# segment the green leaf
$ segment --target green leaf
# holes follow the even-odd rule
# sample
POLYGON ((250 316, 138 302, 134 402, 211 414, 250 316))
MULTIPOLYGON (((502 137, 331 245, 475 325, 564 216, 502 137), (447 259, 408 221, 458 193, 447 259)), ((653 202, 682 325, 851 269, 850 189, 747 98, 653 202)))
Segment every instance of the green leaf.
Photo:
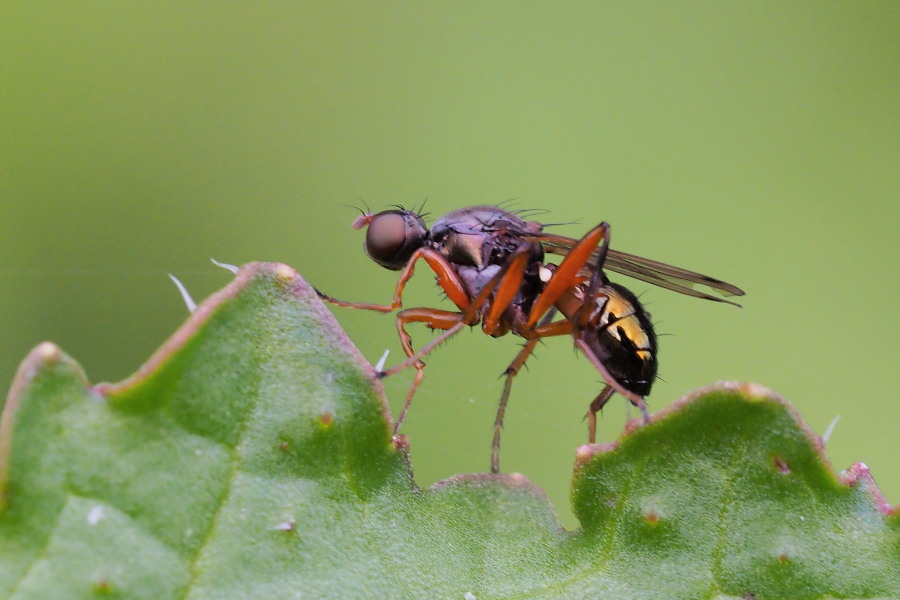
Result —
POLYGON ((630 429, 615 446, 581 446, 573 486, 573 503, 583 529, 566 533, 543 494, 522 475, 466 475, 421 491, 413 484, 403 436, 391 440, 387 404, 372 367, 361 358, 307 284, 284 264, 246 266, 229 286, 206 301, 136 375, 120 384, 88 385, 79 367, 51 343, 40 344, 21 365, 0 420, 0 598, 479 598, 900 598, 900 511, 884 502, 864 466, 857 464, 839 479, 824 461, 820 442, 781 399, 757 387, 722 384, 685 400, 644 426, 630 429))

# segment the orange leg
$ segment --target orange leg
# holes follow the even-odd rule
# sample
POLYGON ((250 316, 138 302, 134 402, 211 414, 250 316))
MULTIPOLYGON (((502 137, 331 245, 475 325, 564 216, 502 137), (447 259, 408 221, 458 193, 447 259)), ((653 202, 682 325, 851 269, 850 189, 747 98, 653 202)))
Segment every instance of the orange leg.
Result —
POLYGON ((498 274, 499 279, 495 282, 493 281, 480 292, 473 302, 473 306, 481 307, 495 287, 496 288, 490 308, 483 320, 483 331, 489 335, 493 334, 499 326, 501 316, 506 310, 520 289, 529 256, 526 247, 522 247, 508 258, 504 266, 498 274))
POLYGON ((571 322, 567 320, 550 323, 555 311, 551 309, 542 322, 540 326, 528 332, 530 337, 521 350, 504 372, 506 378, 502 394, 499 403, 494 425, 494 435, 492 444, 491 465, 491 473, 499 473, 499 462, 500 440, 505 412, 514 379, 534 350, 537 344, 542 338, 563 335, 571 334, 571 322))
POLYGON ((587 415, 589 422, 589 442, 594 444, 596 437, 596 414, 608 401, 614 392, 618 392, 640 409, 645 422, 649 422, 649 414, 643 398, 625 388, 613 378, 606 368, 582 339, 580 329, 586 326, 590 319, 590 306, 600 287, 607 282, 602 270, 610 240, 610 227, 604 222, 590 231, 572 248, 535 304, 528 323, 534 323, 540 315, 539 311, 557 301, 573 284, 587 263, 593 259, 591 280, 584 293, 584 301, 578 311, 570 318, 575 345, 584 353, 599 372, 607 384, 592 402, 587 415))
POLYGON ((611 386, 607 384, 592 402, 589 408, 587 415, 589 432, 588 439, 588 443, 593 444, 596 442, 596 428, 597 414, 605 405, 616 390, 611 386))
MULTIPOLYGON (((397 283, 392 304, 384 305, 342 301, 316 290, 319 297, 327 302, 346 308, 391 312, 402 306, 402 294, 408 281, 414 273, 415 263, 420 259, 424 260, 437 276, 437 281, 446 294, 457 306, 461 311, 470 308, 471 302, 464 286, 450 263, 438 252, 425 246, 415 251, 402 271, 397 283)), ((413 311, 402 311, 398 317, 397 324, 403 348, 408 357, 413 357, 415 353, 411 345, 411 339, 402 326, 407 322, 424 322, 436 329, 451 329, 460 319, 461 313, 450 313, 446 311, 435 311, 427 313, 428 309, 413 309, 413 311), (453 314, 454 318, 448 321, 448 316, 453 314)), ((417 371, 400 414, 395 424, 395 432, 404 420, 413 396, 424 376, 424 362, 417 360, 413 362, 417 371)), ((378 376, 383 377, 400 369, 396 368, 386 372, 380 372, 378 376)), ((445 339, 456 333, 461 327, 440 339, 445 339)), ((423 356, 434 347, 430 345, 422 355, 423 356)), ((409 366, 406 361, 402 366, 409 366)))
MULTIPOLYGON (((588 443, 592 444, 596 442, 596 426, 597 414, 605 405, 609 400, 613 394, 617 391, 613 385, 607 384, 590 405, 587 415, 589 432, 588 439, 588 443)), ((639 403, 634 403, 640 410, 642 414, 644 424, 649 423, 650 417, 645 401, 641 397, 637 396, 639 403)), ((629 401, 635 402, 630 397, 629 401)))
POLYGON ((500 437, 506 407, 511 389, 512 381, 534 349, 539 338, 571 334, 573 330, 573 324, 569 320, 553 323, 549 322, 555 312, 554 305, 563 295, 569 291, 599 245, 601 256, 605 254, 609 241, 609 226, 605 223, 601 223, 586 234, 569 252, 534 303, 527 320, 515 328, 515 332, 529 340, 507 369, 506 378, 495 421, 491 466, 491 473, 499 473, 499 459, 500 437))
POLYGON ((461 311, 469 307, 470 303, 469 297, 462 283, 450 263, 439 253, 428 246, 415 251, 401 273, 400 277, 396 286, 392 304, 384 305, 341 301, 316 290, 319 297, 328 302, 346 308, 372 310, 380 312, 392 312, 402 306, 402 294, 406 284, 414 273, 416 261, 423 258, 436 275, 438 283, 450 300, 454 302, 461 311))
POLYGON ((583 342, 581 329, 587 325, 590 320, 590 314, 589 305, 598 294, 601 287, 606 284, 607 280, 602 270, 608 247, 609 233, 607 227, 607 234, 604 242, 595 254, 596 261, 593 266, 593 271, 589 285, 584 294, 585 301, 573 320, 573 335, 575 339, 575 345, 581 350, 600 373, 607 384, 597 397, 592 401, 587 415, 589 422, 589 443, 595 443, 596 435, 596 413, 600 411, 614 393, 619 393, 640 409, 645 424, 649 422, 649 413, 644 398, 624 388, 619 382, 614 379, 603 364, 594 354, 587 343, 583 342))
POLYGON ((456 334, 466 326, 476 324, 481 318, 481 308, 494 293, 490 314, 486 316, 486 320, 494 319, 494 323, 485 327, 486 332, 491 333, 498 324, 500 315, 504 312, 520 287, 528 256, 528 245, 523 245, 507 259, 502 267, 466 307, 460 307, 462 312, 454 312, 425 308, 407 309, 398 314, 397 325, 402 345, 408 359, 391 368, 379 373, 379 377, 386 377, 413 365, 417 371, 405 401, 404 406, 395 423, 395 434, 404 421, 415 393, 424 376, 424 363, 422 359, 436 347, 456 334), (433 329, 441 329, 445 331, 416 352, 412 347, 411 339, 404 326, 413 322, 423 322, 433 329))
POLYGON ((526 342, 521 350, 504 372, 506 378, 502 394, 500 400, 494 426, 494 435, 492 444, 491 465, 491 473, 495 474, 499 473, 499 461, 500 439, 506 407, 510 393, 513 380, 516 375, 530 356, 539 341, 539 338, 534 338, 526 342))
MULTIPOLYGON (((474 325, 481 320, 481 310, 494 291, 500 286, 498 293, 491 305, 491 314, 501 315, 514 296, 511 285, 506 280, 507 275, 514 268, 516 273, 511 281, 516 282, 516 291, 526 262, 528 249, 527 245, 523 245, 507 259, 504 265, 488 282, 467 307, 461 307, 461 313, 450 313, 458 315, 457 322, 449 327, 434 326, 438 329, 446 329, 446 331, 435 338, 414 354, 409 355, 406 360, 378 374, 382 377, 394 374, 413 365, 427 355, 436 347, 451 337, 467 325, 474 325)), ((410 309, 428 312, 434 309, 410 309)), ((416 319, 422 323, 426 318, 416 319)))
POLYGON ((606 368, 594 354, 589 347, 580 337, 579 333, 576 330, 573 335, 575 336, 575 344, 587 357, 592 364, 600 373, 607 385, 620 394, 641 410, 646 418, 647 414, 646 405, 642 397, 626 389, 612 377, 606 368))
POLYGON ((542 292, 534 302, 531 313, 523 329, 530 329, 534 327, 545 313, 570 289, 581 271, 588 262, 598 245, 602 243, 601 252, 605 253, 605 248, 608 247, 610 227, 604 222, 592 229, 570 250, 565 259, 561 262, 556 271, 542 292))
MULTIPOLYGON (((424 308, 415 308, 402 311, 398 314, 396 323, 402 346, 408 358, 417 357, 416 351, 412 347, 411 337, 405 329, 406 323, 421 322, 433 329, 442 329, 447 331, 439 339, 446 339, 460 330, 466 323, 462 321, 463 313, 424 308)), ((416 373, 408 392, 402 409, 394 423, 394 434, 398 432, 400 427, 405 420, 413 398, 424 376, 425 364, 420 358, 413 363, 416 373)), ((395 372, 396 367, 379 374, 380 378, 395 372)), ((420 357, 425 355, 420 352, 420 357)))

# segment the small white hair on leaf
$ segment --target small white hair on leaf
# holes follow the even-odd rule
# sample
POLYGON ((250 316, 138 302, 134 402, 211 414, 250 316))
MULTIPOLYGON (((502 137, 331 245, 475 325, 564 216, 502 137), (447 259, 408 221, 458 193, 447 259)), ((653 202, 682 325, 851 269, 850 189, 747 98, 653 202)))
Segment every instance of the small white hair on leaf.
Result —
POLYGON ((388 357, 390 350, 385 350, 381 357, 378 361, 374 367, 376 371, 382 371, 388 357))
POLYGON ((236 275, 240 269, 240 267, 231 264, 225 263, 220 262, 213 258, 210 258, 211 262, 215 265, 230 271, 236 275))
POLYGON ((92 507, 87 516, 87 521, 89 525, 95 525, 101 521, 104 517, 104 511, 102 505, 96 505, 92 507))
POLYGON ((288 520, 277 524, 269 528, 269 530, 274 531, 287 531, 289 532, 294 530, 295 524, 295 520, 288 520))
POLYGON ((834 418, 826 429, 826 430, 821 437, 822 443, 825 444, 827 443, 837 424, 841 417, 838 415, 834 417, 834 418))
POLYGON ((197 306, 196 302, 193 300, 183 284, 172 274, 167 274, 174 283, 180 292, 183 300, 185 303, 190 313, 194 312, 197 306))

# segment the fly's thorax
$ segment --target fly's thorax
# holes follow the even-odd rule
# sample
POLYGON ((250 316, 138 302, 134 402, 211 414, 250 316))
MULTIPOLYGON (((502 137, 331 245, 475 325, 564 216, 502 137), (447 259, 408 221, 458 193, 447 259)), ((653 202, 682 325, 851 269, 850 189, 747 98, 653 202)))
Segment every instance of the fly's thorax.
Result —
POLYGON ((498 265, 489 265, 482 269, 474 266, 456 266, 456 271, 471 298, 477 296, 487 284, 502 268, 498 265))
POLYGON ((483 268, 485 264, 484 258, 484 248, 489 239, 489 234, 483 233, 461 233, 451 231, 438 242, 433 242, 443 256, 451 263, 479 268, 483 268))
MULTIPOLYGON (((458 265, 473 266, 481 269, 489 265, 501 265, 523 243, 522 234, 539 233, 543 227, 538 222, 525 222, 515 214, 493 206, 472 206, 449 213, 436 221, 430 230, 430 244, 436 249, 450 262, 458 265)), ((529 250, 532 260, 543 261, 543 248, 539 242, 532 242, 529 250)))
POLYGON ((442 239, 451 232, 468 233, 491 231, 501 228, 507 228, 511 227, 521 229, 525 227, 525 222, 514 214, 494 206, 481 205, 468 207, 451 212, 436 220, 431 229, 432 238, 436 240, 442 239))

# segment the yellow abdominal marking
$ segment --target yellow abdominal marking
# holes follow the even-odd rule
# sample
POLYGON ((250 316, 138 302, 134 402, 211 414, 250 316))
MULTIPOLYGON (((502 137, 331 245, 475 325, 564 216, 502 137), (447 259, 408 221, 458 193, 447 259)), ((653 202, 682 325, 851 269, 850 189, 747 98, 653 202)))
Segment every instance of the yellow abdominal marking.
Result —
POLYGON ((617 318, 611 326, 607 330, 617 339, 621 342, 620 331, 638 348, 645 348, 649 347, 650 343, 649 337, 636 316, 633 314, 621 318, 617 318))
MULTIPOLYGON (((600 322, 603 326, 611 323, 610 316, 614 317, 612 325, 607 329, 612 336, 621 342, 620 331, 638 348, 648 348, 650 344, 650 339, 637 316, 633 305, 619 295, 609 294, 603 307, 600 322)), ((645 351, 638 352, 644 360, 649 360, 649 354, 645 351), (648 356, 644 357, 645 352, 648 356)))

